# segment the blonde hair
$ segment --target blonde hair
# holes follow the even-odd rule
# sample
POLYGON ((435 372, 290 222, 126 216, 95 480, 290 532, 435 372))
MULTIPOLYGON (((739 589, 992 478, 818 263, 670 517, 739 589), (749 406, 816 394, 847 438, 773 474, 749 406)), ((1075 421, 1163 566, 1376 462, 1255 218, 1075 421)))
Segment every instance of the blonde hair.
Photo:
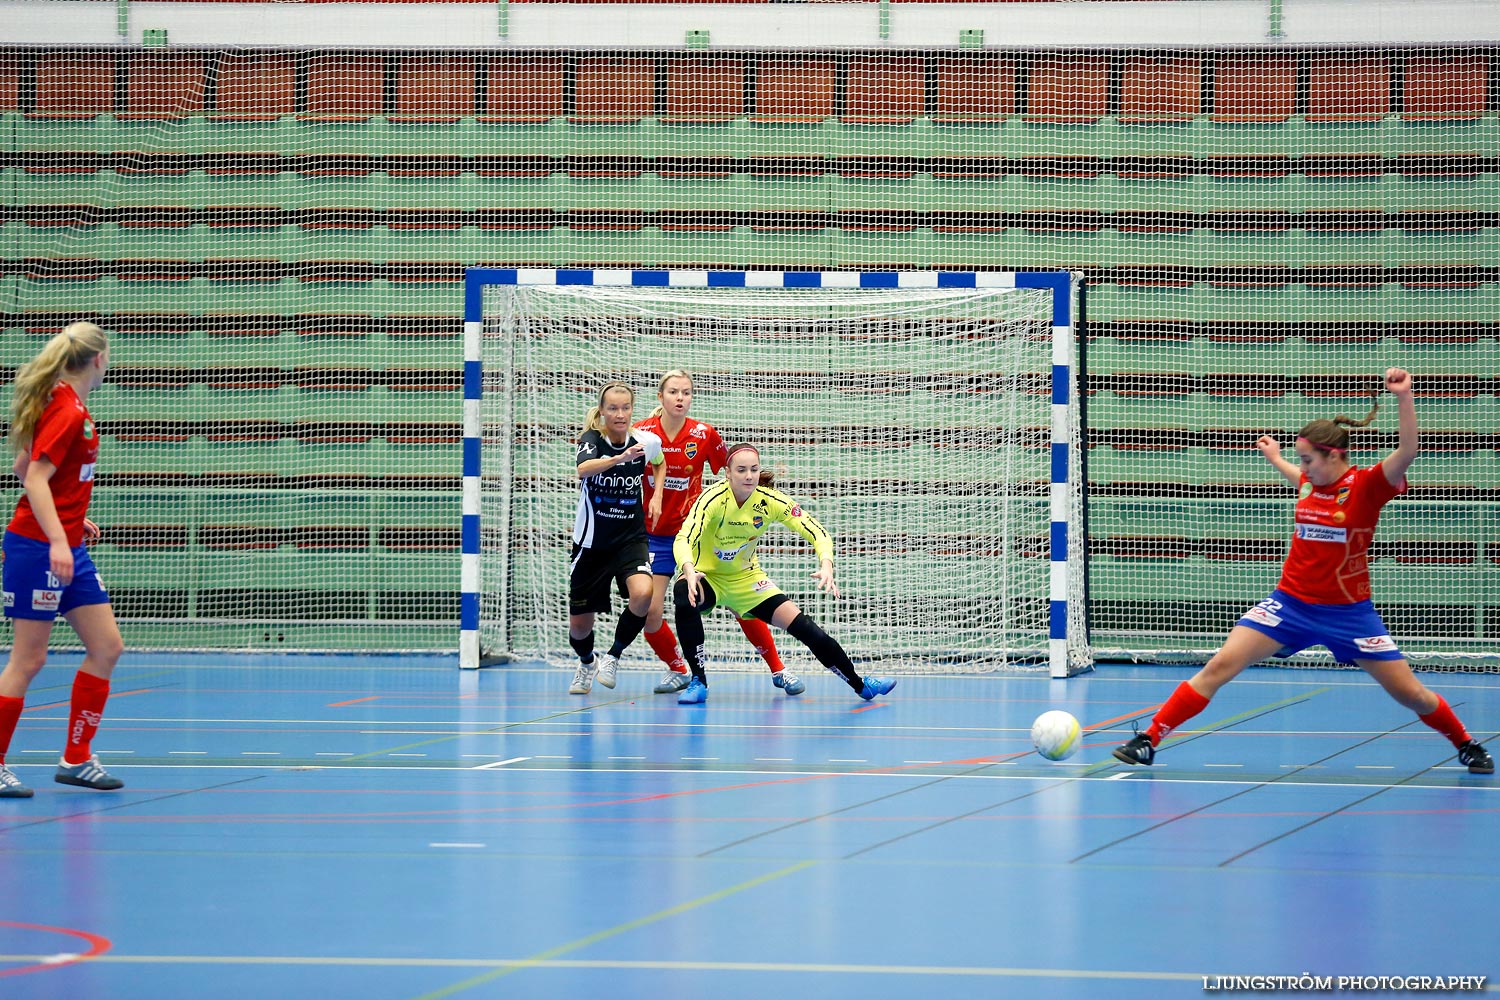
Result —
POLYGON ((1348 452, 1350 440, 1348 428, 1359 428, 1368 426, 1374 419, 1379 409, 1379 394, 1373 391, 1369 393, 1373 401, 1371 408, 1363 419, 1358 420, 1341 414, 1329 419, 1315 420, 1307 424, 1298 432, 1298 436, 1320 450, 1348 452))
POLYGON ((603 433, 606 429, 601 414, 606 394, 611 391, 622 390, 629 394, 633 405, 636 391, 627 384, 619 381, 612 381, 605 384, 600 388, 596 403, 587 411, 583 429, 584 434, 591 429, 603 433))
POLYGON ((17 452, 29 447, 37 425, 51 397, 53 389, 64 374, 82 371, 109 347, 107 337, 102 328, 93 323, 80 321, 71 324, 52 337, 32 361, 22 366, 17 373, 11 411, 10 446, 17 452))
MULTIPOLYGON (((664 373, 659 380, 657 393, 658 399, 664 391, 668 381, 674 378, 684 378, 689 381, 690 387, 695 388, 695 383, 691 374, 684 369, 673 369, 664 373)), ((652 410, 650 417, 660 417, 664 412, 664 407, 659 404, 652 410)))

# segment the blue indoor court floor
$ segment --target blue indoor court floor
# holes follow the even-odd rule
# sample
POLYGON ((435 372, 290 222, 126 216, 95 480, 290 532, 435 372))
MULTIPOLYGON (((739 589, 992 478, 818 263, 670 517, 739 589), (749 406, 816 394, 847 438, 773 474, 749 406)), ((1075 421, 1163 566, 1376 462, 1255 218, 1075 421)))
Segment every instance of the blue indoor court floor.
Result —
MULTIPOLYGON (((122 662, 95 750, 127 788, 103 794, 52 783, 76 657, 56 656, 32 688, 8 761, 37 796, 0 802, 0 999, 9 1000, 640 998, 646 1000, 1204 997, 1229 976, 1479 977, 1500 978, 1500 781, 1461 769, 1447 744, 1357 672, 1253 669, 1234 682, 1145 769, 1120 766, 1108 753, 1189 674, 1183 667, 1110 666, 1063 682, 1036 676, 904 676, 891 696, 864 704, 832 676, 806 674, 808 693, 788 699, 761 673, 714 674, 709 704, 690 708, 649 692, 657 671, 628 662, 616 690, 569 697, 569 671, 515 665, 462 673, 451 658, 333 656, 265 659, 131 654, 122 662), (1078 756, 1054 765, 1029 752, 1030 720, 1049 707, 1071 710, 1090 731, 1078 756)), ((1500 677, 1456 673, 1423 675, 1491 749, 1500 720, 1500 677)), ((1358 991, 1358 996, 1413 995, 1412 989, 1358 991)))

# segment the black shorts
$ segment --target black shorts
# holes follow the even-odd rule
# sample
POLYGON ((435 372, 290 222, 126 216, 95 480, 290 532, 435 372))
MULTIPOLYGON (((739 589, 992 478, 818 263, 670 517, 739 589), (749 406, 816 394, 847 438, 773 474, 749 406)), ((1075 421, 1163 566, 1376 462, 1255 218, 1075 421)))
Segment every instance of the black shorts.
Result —
POLYGON ((642 574, 649 577, 652 573, 647 542, 643 536, 639 541, 628 542, 621 546, 605 551, 573 545, 571 565, 569 603, 570 615, 597 612, 607 613, 611 610, 610 581, 615 580, 622 599, 628 596, 626 581, 631 575, 642 574))

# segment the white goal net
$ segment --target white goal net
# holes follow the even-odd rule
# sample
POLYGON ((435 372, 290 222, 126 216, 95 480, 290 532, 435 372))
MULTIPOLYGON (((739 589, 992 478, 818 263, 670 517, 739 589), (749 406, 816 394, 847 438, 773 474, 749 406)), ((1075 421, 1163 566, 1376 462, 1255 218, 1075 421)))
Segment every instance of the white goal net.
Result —
MULTIPOLYGON (((1070 618, 1065 656, 1070 673, 1090 664, 1082 619, 1077 475, 1054 487, 1054 454, 1069 456, 1078 438, 1076 407, 1054 404, 1054 290, 1009 287, 933 288, 643 287, 584 284, 489 285, 483 304, 482 484, 480 490, 480 644, 484 653, 566 662, 572 658, 566 636, 569 536, 578 495, 573 446, 600 385, 615 378, 637 388, 635 420, 650 415, 659 376, 683 368, 696 379, 692 416, 716 425, 725 441, 754 441, 781 488, 808 506, 834 536, 842 597, 819 595, 807 579, 812 553, 792 532, 771 532, 761 541, 761 560, 774 580, 840 640, 854 658, 896 671, 1045 669, 1050 662, 1053 615, 1070 618), (1074 573, 1054 569, 1053 513, 1072 530, 1074 573), (1053 598, 1054 577, 1072 580, 1071 616, 1053 598)), ((716 659, 750 653, 726 613, 707 621, 716 659)), ((645 641, 628 653, 627 665, 657 666, 645 641)), ((794 664, 805 652, 789 641, 783 651, 794 664)))

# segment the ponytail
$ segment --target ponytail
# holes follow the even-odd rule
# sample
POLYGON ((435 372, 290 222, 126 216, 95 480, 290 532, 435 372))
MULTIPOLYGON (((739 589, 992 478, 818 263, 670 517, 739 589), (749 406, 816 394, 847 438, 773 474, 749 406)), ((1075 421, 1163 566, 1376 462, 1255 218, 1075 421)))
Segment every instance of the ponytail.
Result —
POLYGON ((1341 414, 1329 419, 1314 420, 1303 427, 1298 433, 1298 437, 1314 447, 1324 451, 1336 451, 1348 453, 1350 441, 1350 434, 1346 428, 1362 428, 1371 424, 1379 410, 1379 394, 1373 391, 1369 393, 1372 399, 1372 406, 1363 419, 1357 419, 1341 414))
POLYGON ((10 446, 16 453, 29 448, 37 425, 56 385, 65 373, 81 371, 108 348, 107 335, 98 325, 88 322, 75 322, 51 338, 32 361, 22 366, 17 373, 11 409, 10 446))
POLYGON ((606 394, 611 391, 620 390, 628 393, 633 403, 635 398, 635 392, 628 384, 618 381, 612 381, 605 384, 600 388, 596 403, 587 411, 582 432, 586 433, 590 430, 594 430, 604 433, 605 427, 601 414, 606 394))

